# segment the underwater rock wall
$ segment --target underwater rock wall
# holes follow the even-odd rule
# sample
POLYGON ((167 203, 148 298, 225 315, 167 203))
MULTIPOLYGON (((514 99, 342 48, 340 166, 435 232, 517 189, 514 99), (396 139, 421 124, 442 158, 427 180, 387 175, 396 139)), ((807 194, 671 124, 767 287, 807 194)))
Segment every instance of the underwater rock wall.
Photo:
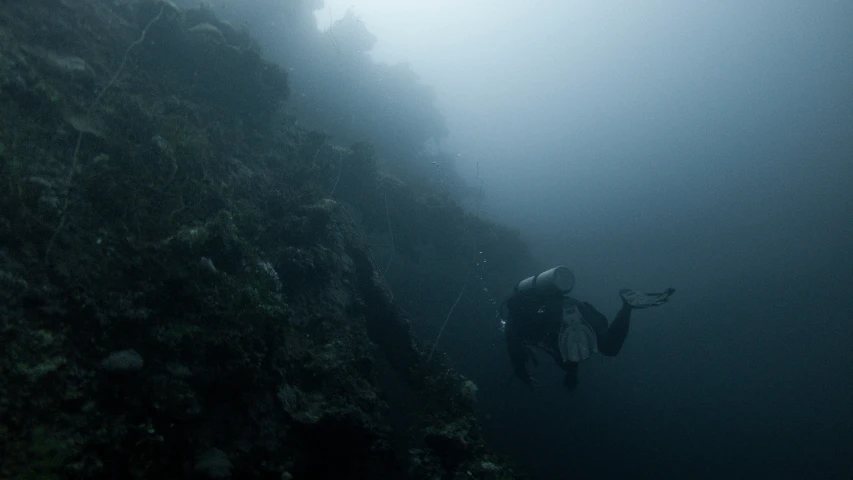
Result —
POLYGON ((301 129, 279 109, 288 96, 287 77, 278 67, 263 62, 252 40, 202 9, 183 10, 166 1, 57 0, 30 2, 0 1, 0 345, 0 478, 298 478, 513 478, 512 472, 483 445, 474 416, 474 386, 439 357, 429 363, 404 314, 395 306, 358 229, 332 194, 339 185, 343 163, 362 154, 347 148, 326 146, 326 136, 301 129), (387 403, 376 383, 375 362, 381 354, 419 399, 415 443, 402 450, 392 445, 387 403))

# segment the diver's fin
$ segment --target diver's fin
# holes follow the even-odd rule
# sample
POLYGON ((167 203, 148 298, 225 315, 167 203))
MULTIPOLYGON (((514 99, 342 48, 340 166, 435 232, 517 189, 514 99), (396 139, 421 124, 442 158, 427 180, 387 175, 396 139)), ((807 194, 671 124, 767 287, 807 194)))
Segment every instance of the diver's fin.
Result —
POLYGON ((624 289, 619 292, 620 296, 624 302, 633 308, 638 309, 661 305, 667 302, 669 298, 675 291, 673 288, 669 288, 665 291, 660 293, 646 293, 640 292, 630 289, 624 289))

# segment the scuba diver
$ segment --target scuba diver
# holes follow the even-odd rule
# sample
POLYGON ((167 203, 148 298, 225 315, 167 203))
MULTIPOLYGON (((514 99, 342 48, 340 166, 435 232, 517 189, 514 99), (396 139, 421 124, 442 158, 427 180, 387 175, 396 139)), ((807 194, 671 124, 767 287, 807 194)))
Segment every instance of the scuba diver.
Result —
POLYGON ((628 289, 619 291, 623 304, 613 322, 608 325, 608 320, 589 303, 580 301, 569 295, 575 284, 574 274, 566 266, 559 266, 523 280, 515 286, 513 295, 504 302, 509 312, 505 327, 507 346, 514 373, 525 384, 532 387, 534 382, 527 369, 527 362, 537 364, 533 348, 539 348, 552 357, 565 372, 564 384, 571 392, 578 386, 578 364, 594 353, 613 356, 618 354, 628 333, 632 310, 657 306, 667 302, 675 290, 670 288, 661 293, 643 293, 628 289))

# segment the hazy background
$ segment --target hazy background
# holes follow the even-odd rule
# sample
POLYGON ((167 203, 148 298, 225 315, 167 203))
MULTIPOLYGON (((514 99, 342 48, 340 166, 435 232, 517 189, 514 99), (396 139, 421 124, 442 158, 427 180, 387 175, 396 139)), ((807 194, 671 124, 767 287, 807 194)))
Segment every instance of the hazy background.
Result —
POLYGON ((351 6, 378 40, 372 55, 380 61, 405 60, 435 91, 451 132, 446 147, 461 154, 458 170, 471 177, 478 161, 487 194, 485 207, 494 216, 524 227, 545 256, 555 255, 584 273, 626 271, 631 276, 654 269, 655 276, 635 279, 642 282, 668 276, 670 271, 706 282, 710 272, 696 272, 697 264, 711 265, 717 277, 725 267, 762 275, 819 263, 835 265, 846 262, 846 278, 850 277, 853 228, 853 6, 847 2, 755 1, 749 2, 716 1, 574 2, 500 1, 457 2, 327 1, 317 16, 322 26, 351 6))
MULTIPOLYGON (((478 171, 484 187, 483 214, 521 229, 544 264, 567 264, 576 271, 578 296, 592 302, 611 318, 620 304, 616 292, 626 286, 651 290, 676 287, 675 298, 662 308, 636 313, 625 348, 617 359, 592 359, 581 367, 581 388, 572 396, 559 389, 560 375, 544 364, 535 375, 549 385, 534 394, 506 381, 509 368, 499 333, 476 322, 449 327, 445 347, 480 387, 484 423, 490 442, 539 478, 671 476, 685 478, 851 478, 853 474, 853 219, 853 3, 845 1, 497 1, 329 1, 315 15, 322 30, 352 8, 377 41, 370 54, 379 62, 406 62, 433 90, 450 132, 441 147, 456 156, 459 173, 473 184, 478 171)), ((276 28, 272 20, 248 26, 267 31, 276 28)), ((466 319, 464 304, 457 317, 466 319)))
MULTIPOLYGON (((582 367, 580 393, 569 397, 556 385, 534 395, 479 374, 490 440, 543 478, 570 478, 573 472, 624 476, 670 475, 710 478, 853 478, 853 266, 853 2, 791 1, 500 1, 328 1, 318 16, 321 27, 351 6, 378 40, 372 54, 380 61, 405 60, 434 89, 451 133, 445 148, 461 154, 457 168, 470 179, 478 168, 486 191, 483 208, 496 219, 521 227, 544 262, 570 264, 579 279, 576 293, 612 316, 620 303, 615 293, 623 286, 651 289, 678 288, 671 305, 637 313, 625 349, 617 359, 595 359, 582 367)), ((542 371, 536 377, 559 384, 559 373, 542 371)), ((456 346, 457 357, 464 356, 465 344, 456 346)))

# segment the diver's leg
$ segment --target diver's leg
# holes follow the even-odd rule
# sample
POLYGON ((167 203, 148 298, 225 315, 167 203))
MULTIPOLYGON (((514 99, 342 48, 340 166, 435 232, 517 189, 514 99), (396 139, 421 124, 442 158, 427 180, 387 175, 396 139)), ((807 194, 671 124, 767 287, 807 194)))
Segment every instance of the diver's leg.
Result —
POLYGON ((575 390, 579 383, 578 376, 578 369, 579 363, 566 360, 566 361, 563 360, 559 352, 556 341, 555 339, 552 343, 551 348, 543 348, 543 350, 551 356, 559 367, 565 372, 563 384, 569 391, 575 390))
POLYGON ((602 354, 609 356, 616 356, 620 351, 629 331, 631 311, 632 307, 626 303, 623 303, 622 307, 617 314, 614 320, 609 326, 606 337, 603 342, 599 345, 599 349, 602 354))
POLYGON ((561 365, 562 369, 566 372, 564 376, 563 384, 570 392, 575 390, 579 383, 578 373, 578 369, 579 363, 568 361, 561 365))

